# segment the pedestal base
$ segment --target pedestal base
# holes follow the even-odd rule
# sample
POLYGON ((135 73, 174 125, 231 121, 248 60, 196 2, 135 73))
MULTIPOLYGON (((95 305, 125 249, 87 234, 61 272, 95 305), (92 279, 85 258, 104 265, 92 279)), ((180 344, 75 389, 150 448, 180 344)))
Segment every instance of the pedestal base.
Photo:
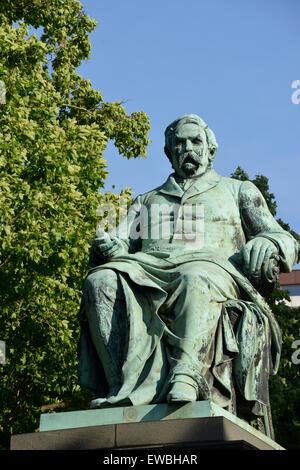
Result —
POLYGON ((245 449, 266 450, 284 450, 281 446, 234 415, 208 401, 178 405, 155 405, 108 408, 96 410, 86 410, 74 412, 66 412, 41 415, 40 432, 11 436, 11 450, 94 450, 107 449, 113 451, 128 449, 145 449, 149 450, 157 448, 183 448, 187 447, 204 450, 220 449, 241 450, 245 449))

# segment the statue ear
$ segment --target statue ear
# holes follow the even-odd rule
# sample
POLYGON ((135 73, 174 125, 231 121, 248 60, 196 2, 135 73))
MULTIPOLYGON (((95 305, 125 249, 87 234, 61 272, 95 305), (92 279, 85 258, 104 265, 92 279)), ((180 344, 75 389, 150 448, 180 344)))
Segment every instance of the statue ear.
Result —
POLYGON ((209 149, 210 157, 211 162, 215 157, 217 152, 217 148, 214 146, 213 146, 209 149))

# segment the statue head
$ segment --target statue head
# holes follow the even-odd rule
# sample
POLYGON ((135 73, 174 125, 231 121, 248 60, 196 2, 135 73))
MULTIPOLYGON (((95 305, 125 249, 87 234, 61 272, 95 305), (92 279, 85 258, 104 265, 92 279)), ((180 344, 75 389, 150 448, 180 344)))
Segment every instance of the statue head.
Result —
POLYGON ((214 133, 210 130, 205 122, 198 116, 194 114, 186 114, 172 122, 166 129, 165 134, 165 152, 171 163, 171 164, 177 175, 183 178, 191 178, 203 174, 207 169, 212 167, 212 162, 217 153, 218 145, 216 141, 214 133))

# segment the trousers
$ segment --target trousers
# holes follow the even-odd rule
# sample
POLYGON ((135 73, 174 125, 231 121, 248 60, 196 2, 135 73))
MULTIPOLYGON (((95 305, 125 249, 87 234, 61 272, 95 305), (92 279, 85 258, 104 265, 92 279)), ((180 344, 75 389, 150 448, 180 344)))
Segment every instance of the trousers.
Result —
MULTIPOLYGON (((165 359, 169 379, 157 390, 159 396, 167 392, 167 381, 176 374, 183 374, 192 377, 198 384, 200 379, 205 378, 209 388, 213 385, 213 377, 210 371, 215 352, 215 338, 223 304, 230 300, 239 298, 239 288, 233 278, 219 266, 207 261, 191 261, 172 268, 161 277, 155 272, 155 282, 166 294, 165 299, 159 309, 158 314, 165 325, 164 333, 161 339, 166 350, 165 359)), ((139 333, 132 332, 132 326, 134 315, 126 298, 118 272, 112 269, 105 268, 88 275, 84 285, 84 292, 87 317, 92 341, 102 365, 109 388, 108 396, 115 396, 122 385, 123 378, 122 370, 131 341, 134 336, 137 342, 139 333)), ((141 286, 133 285, 134 295, 141 302, 147 304, 146 294, 141 286)))

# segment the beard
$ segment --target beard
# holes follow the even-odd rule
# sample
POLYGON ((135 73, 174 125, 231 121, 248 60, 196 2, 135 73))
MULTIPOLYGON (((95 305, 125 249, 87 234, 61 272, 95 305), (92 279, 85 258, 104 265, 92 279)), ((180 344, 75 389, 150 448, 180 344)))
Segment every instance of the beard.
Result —
POLYGON ((179 160, 179 166, 184 172, 187 176, 191 176, 195 174, 197 171, 201 163, 202 151, 201 153, 197 153, 193 151, 188 151, 183 154, 179 160))
POLYGON ((210 162, 208 159, 204 149, 199 149, 199 151, 190 150, 180 153, 174 152, 172 159, 172 166, 175 171, 175 173, 179 178, 184 179, 197 178, 205 173, 210 166, 210 162))

